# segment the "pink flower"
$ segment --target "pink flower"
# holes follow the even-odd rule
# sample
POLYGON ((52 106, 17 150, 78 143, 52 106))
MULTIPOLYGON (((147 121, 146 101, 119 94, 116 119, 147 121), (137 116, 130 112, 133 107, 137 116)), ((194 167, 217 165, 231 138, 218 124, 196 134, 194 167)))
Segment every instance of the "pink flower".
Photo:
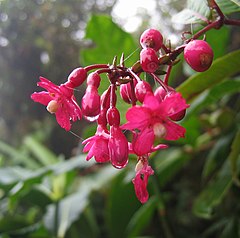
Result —
POLYGON ((154 172, 152 168, 148 165, 148 161, 145 158, 141 159, 141 157, 136 167, 136 175, 134 179, 132 181, 134 185, 135 192, 138 199, 141 203, 144 203, 148 201, 149 195, 147 189, 148 180, 149 176, 154 174, 154 172))
POLYGON ((83 152, 88 152, 87 158, 85 159, 89 160, 93 157, 95 158, 96 162, 102 163, 106 162, 110 160, 108 145, 109 139, 109 134, 107 134, 104 128, 100 125, 98 125, 97 131, 95 135, 83 141, 82 144, 85 144, 85 146, 83 150, 83 152))
POLYGON ((73 90, 69 88, 65 85, 63 84, 59 86, 56 85, 47 79, 42 77, 40 77, 40 82, 38 82, 38 86, 39 86, 47 90, 47 91, 40 92, 36 92, 31 95, 31 98, 36 102, 38 102, 46 106, 47 106, 47 110, 51 113, 55 113, 58 124, 63 128, 68 131, 71 127, 71 122, 69 121, 75 121, 79 119, 80 120, 82 116, 81 110, 76 102, 75 98, 73 94, 73 90))
POLYGON ((185 109, 189 106, 182 97, 180 93, 173 93, 160 102, 153 94, 147 94, 144 99, 143 106, 138 105, 131 108, 127 111, 126 118, 128 122, 122 126, 122 129, 135 130, 139 130, 133 141, 133 149, 137 155, 142 155, 150 153, 153 147, 154 143, 156 137, 161 138, 168 140, 176 140, 185 136, 185 128, 171 121, 170 118, 173 115, 185 109))
POLYGON ((117 126, 110 126, 110 137, 108 146, 109 148, 110 159, 113 166, 119 169, 120 169, 126 166, 128 162, 128 142, 126 138, 121 129, 117 126))
POLYGON ((147 147, 145 147, 146 141, 141 140, 141 137, 139 140, 139 136, 142 136, 141 133, 139 133, 133 132, 133 136, 132 143, 129 143, 129 153, 135 154, 139 156, 141 156, 146 155, 159 150, 168 148, 168 145, 164 144, 159 144, 155 146, 153 145, 152 144, 151 148, 147 147))

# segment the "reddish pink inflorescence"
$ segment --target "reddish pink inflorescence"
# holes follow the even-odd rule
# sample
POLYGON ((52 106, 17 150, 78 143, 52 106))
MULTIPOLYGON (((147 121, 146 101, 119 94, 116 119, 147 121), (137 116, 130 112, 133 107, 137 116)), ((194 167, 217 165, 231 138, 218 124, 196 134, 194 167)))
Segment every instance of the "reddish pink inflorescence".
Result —
MULTIPOLYGON (((152 153, 158 150, 166 149, 168 145, 160 143, 164 140, 177 140, 184 137, 185 133, 185 129, 174 121, 180 121, 185 115, 186 110, 189 106, 181 95, 168 85, 167 80, 160 79, 156 72, 161 65, 159 60, 160 50, 163 45, 163 38, 160 32, 154 29, 148 29, 140 36, 140 43, 143 49, 140 54, 140 61, 134 67, 126 68, 123 61, 118 65, 101 64, 91 65, 84 68, 80 67, 72 71, 65 83, 58 86, 41 76, 38 85, 47 91, 32 93, 31 98, 35 101, 45 105, 50 113, 55 114, 59 125, 68 131, 71 129, 71 123, 81 119, 83 115, 86 120, 92 121, 96 121, 97 127, 95 134, 81 142, 84 146, 83 151, 87 153, 86 160, 93 158, 99 163, 111 163, 113 167, 120 169, 124 168, 128 163, 129 159, 129 154, 135 154, 137 158, 136 165, 136 174, 132 181, 137 197, 142 204, 148 200, 149 194, 147 189, 148 177, 154 174, 154 170, 149 164, 150 157, 152 153), (123 113, 119 108, 118 99, 118 89, 123 102, 127 102, 129 107, 126 113, 126 123, 121 125, 123 113), (85 87, 85 92, 80 102, 77 102, 74 95, 75 89, 84 83, 86 81, 85 87), (101 81, 106 79, 100 76, 105 73, 109 80, 109 86, 100 96, 99 92, 99 88, 101 81), (146 76, 140 77, 143 73, 148 75, 153 78, 154 82, 150 83, 142 79, 146 76), (154 90, 156 84, 161 84, 154 90)), ((186 60, 192 65, 199 70, 200 64, 202 69, 208 65, 206 59, 200 54, 198 49, 194 50, 190 47, 197 41, 192 41, 185 47, 186 55, 186 60), (189 56, 189 52, 194 52, 195 58, 194 60, 189 56), (201 56, 204 60, 200 60, 201 56)), ((211 52, 204 42, 200 44, 204 47, 203 53, 211 58, 211 52)), ((170 59, 169 64, 173 63, 170 59)))

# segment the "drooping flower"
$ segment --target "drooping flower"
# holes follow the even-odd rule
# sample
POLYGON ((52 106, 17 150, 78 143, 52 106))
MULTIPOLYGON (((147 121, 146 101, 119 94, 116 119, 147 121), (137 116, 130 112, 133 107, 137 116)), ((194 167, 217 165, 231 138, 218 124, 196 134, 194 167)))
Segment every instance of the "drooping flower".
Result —
POLYGON ((142 159, 140 156, 140 160, 139 160, 135 170, 136 171, 136 175, 134 179, 132 181, 134 185, 135 192, 138 199, 141 203, 146 203, 149 197, 148 190, 147 191, 148 180, 149 176, 154 174, 154 172, 152 168, 148 165, 148 161, 146 158, 142 157, 142 159))
POLYGON ((63 84, 59 86, 53 83, 47 79, 43 77, 40 77, 40 81, 37 85, 43 88, 48 91, 36 92, 34 92, 31 96, 32 99, 36 102, 38 102, 46 106, 47 106, 47 110, 51 113, 55 113, 58 124, 67 131, 71 129, 71 121, 75 122, 76 120, 80 120, 82 116, 81 110, 77 103, 73 94, 73 89, 70 88, 63 84))
POLYGON ((128 142, 126 138, 121 129, 117 126, 111 126, 110 129, 110 137, 108 147, 109 145, 109 150, 110 158, 111 162, 114 167, 119 169, 123 168, 127 165, 128 161, 128 142))
POLYGON ((103 127, 103 126, 99 124, 97 128, 97 131, 95 135, 83 141, 82 144, 85 144, 83 151, 84 152, 88 152, 88 154, 86 158, 86 160, 90 160, 93 156, 95 158, 96 162, 101 163, 102 163, 106 162, 110 160, 108 145, 109 139, 109 135, 103 127))
POLYGON ((163 101, 159 101, 153 94, 147 94, 144 99, 143 105, 141 106, 138 105, 131 108, 127 111, 126 118, 128 122, 122 126, 122 129, 135 130, 139 131, 134 139, 133 148, 137 155, 142 155, 150 153, 154 143, 156 137, 161 138, 168 140, 176 140, 185 136, 185 128, 173 122, 170 118, 173 115, 185 109, 189 106, 182 97, 180 93, 173 93, 166 97, 165 97, 163 101))

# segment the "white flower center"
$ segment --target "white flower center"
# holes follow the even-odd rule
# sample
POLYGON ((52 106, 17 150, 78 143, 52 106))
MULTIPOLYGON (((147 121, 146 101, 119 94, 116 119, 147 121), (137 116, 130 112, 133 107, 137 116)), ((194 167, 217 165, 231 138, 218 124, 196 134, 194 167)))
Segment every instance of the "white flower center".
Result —
POLYGON ((53 100, 49 102, 47 106, 47 111, 51 113, 51 114, 56 113, 59 107, 59 105, 57 101, 55 100, 53 100))
POLYGON ((153 127, 154 135, 159 138, 163 138, 166 134, 166 129, 162 123, 157 123, 153 125, 153 127))

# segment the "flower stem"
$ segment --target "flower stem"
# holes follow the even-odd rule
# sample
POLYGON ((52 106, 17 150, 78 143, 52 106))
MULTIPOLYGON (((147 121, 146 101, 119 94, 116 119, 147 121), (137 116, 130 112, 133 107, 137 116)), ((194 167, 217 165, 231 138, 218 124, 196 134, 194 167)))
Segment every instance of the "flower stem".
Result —
POLYGON ((109 65, 105 64, 95 64, 87 66, 84 68, 87 72, 95 69, 104 69, 109 68, 109 65))
POLYGON ((167 72, 167 73, 164 78, 164 82, 167 86, 168 84, 168 82, 170 74, 172 69, 172 65, 168 65, 167 72))
POLYGON ((224 22, 224 24, 229 25, 233 25, 240 26, 240 20, 230 19, 225 19, 224 22))
POLYGON ((170 91, 169 90, 165 83, 166 82, 164 82, 153 73, 149 74, 161 85, 166 92, 170 91))

